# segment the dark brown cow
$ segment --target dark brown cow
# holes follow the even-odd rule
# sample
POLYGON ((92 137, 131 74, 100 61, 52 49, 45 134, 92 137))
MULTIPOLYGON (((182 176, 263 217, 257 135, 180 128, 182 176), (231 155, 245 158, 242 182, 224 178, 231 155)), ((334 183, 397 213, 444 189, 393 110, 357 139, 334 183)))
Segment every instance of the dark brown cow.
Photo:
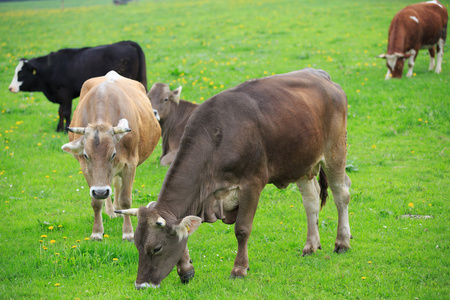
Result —
MULTIPOLYGON (((151 104, 148 100, 144 86, 139 82, 122 77, 113 70, 105 76, 90 79, 83 84, 81 91, 79 103, 75 111, 69 130, 69 136, 70 142, 62 146, 63 150, 74 155, 79 162, 84 175, 90 188, 91 202, 94 212, 94 222, 91 239, 102 240, 104 231, 101 212, 103 200, 106 199, 106 213, 111 217, 115 217, 114 210, 130 208, 132 199, 132 189, 136 168, 148 158, 156 146, 161 134, 160 126, 154 115, 151 104), (111 201, 111 185, 112 181, 114 185, 115 195, 114 208, 111 201)), ((133 228, 129 216, 125 216, 123 226, 123 239, 133 240, 133 228)))
POLYGON ((407 6, 396 14, 392 21, 389 29, 389 33, 387 53, 377 57, 385 58, 388 70, 385 79, 396 78, 402 78, 404 62, 408 58, 408 68, 407 77, 413 76, 413 69, 415 61, 420 49, 428 49, 430 56, 430 60, 429 71, 435 70, 436 73, 440 73, 447 31, 448 13, 446 8, 438 1, 430 1, 407 6), (435 44, 437 48, 437 60, 435 63, 435 44))
POLYGON ((155 83, 147 94, 152 104, 153 109, 157 110, 159 116, 162 133, 162 153, 160 161, 162 166, 167 166, 171 164, 179 147, 181 138, 188 120, 198 105, 184 100, 180 100, 180 96, 182 88, 180 87, 173 91, 172 92, 167 84, 159 83, 155 83))
POLYGON ((247 245, 260 194, 266 184, 272 183, 279 188, 285 188, 291 183, 296 183, 301 193, 307 216, 308 229, 303 254, 307 255, 321 248, 318 224, 318 215, 326 197, 328 178, 338 212, 338 226, 334 252, 344 252, 350 247, 350 230, 348 214, 350 179, 345 173, 346 149, 347 98, 340 86, 332 82, 328 74, 321 70, 306 69, 295 72, 248 81, 234 88, 222 92, 203 103, 192 115, 185 129, 178 152, 166 176, 157 201, 138 209, 132 209, 120 212, 139 216, 135 237, 135 244, 139 252, 139 263, 135 288, 157 287, 176 265, 182 282, 187 282, 194 274, 194 268, 190 262, 187 246, 188 236, 194 232, 202 222, 214 222, 219 219, 228 224, 235 223, 235 233, 238 243, 238 251, 231 274, 232 278, 245 276, 249 267, 247 245), (315 179, 320 170, 319 182, 315 179))

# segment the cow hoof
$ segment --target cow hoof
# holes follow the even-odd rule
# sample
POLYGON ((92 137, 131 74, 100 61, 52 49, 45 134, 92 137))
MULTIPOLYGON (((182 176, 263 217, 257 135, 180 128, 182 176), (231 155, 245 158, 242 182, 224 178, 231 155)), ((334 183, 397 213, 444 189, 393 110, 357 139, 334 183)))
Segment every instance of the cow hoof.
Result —
POLYGON ((102 241, 103 239, 103 233, 92 233, 92 235, 90 237, 91 240, 102 241))
POLYGON ((302 253, 302 257, 310 255, 314 253, 318 250, 321 250, 321 246, 320 244, 316 247, 315 247, 311 245, 307 245, 303 248, 302 253))
POLYGON ((191 278, 194 278, 195 272, 195 271, 196 270, 192 269, 190 270, 185 274, 181 275, 179 275, 179 276, 182 283, 183 284, 187 284, 191 278))
POLYGON ((130 234, 123 234, 122 240, 130 242, 133 242, 134 240, 134 234, 132 233, 130 234))
POLYGON ((343 253, 347 252, 350 247, 349 246, 345 246, 340 244, 335 244, 335 248, 333 252, 334 253, 343 253))

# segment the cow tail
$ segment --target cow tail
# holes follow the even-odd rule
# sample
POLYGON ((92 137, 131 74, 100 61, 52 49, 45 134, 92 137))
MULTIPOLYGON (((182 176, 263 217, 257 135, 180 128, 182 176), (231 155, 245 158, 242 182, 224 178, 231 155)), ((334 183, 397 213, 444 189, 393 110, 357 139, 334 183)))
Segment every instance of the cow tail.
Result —
POLYGON ((319 174, 319 180, 318 180, 320 188, 321 210, 323 206, 325 206, 328 195, 328 190, 327 192, 328 186, 328 182, 326 174, 321 166, 319 174))
POLYGON ((138 76, 139 76, 138 81, 142 83, 144 85, 146 92, 148 91, 147 84, 146 64, 145 55, 141 47, 136 43, 134 43, 134 45, 136 48, 138 52, 139 63, 139 67, 138 76))

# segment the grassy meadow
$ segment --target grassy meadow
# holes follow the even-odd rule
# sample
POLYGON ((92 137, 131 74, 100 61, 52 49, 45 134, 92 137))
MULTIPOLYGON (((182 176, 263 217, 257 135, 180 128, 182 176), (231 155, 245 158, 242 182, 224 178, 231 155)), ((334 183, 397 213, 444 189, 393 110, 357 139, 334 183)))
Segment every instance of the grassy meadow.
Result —
MULTIPOLYGON (((450 47, 446 45, 441 75, 428 71, 429 60, 427 51, 422 50, 417 58, 413 78, 385 81, 385 61, 375 57, 386 51, 388 28, 393 15, 411 1, 400 0, 356 1, 346 0, 315 1, 261 0, 142 0, 123 6, 113 6, 111 1, 66 0, 62 11, 60 1, 0 2, 0 209, 2 216, 0 235, 0 299, 297 299, 448 299, 450 294, 449 168, 450 158, 450 47), (262 193, 249 244, 250 272, 243 280, 228 280, 237 248, 233 227, 222 223, 205 224, 189 239, 189 247, 196 271, 195 278, 187 285, 182 285, 175 270, 163 281, 159 289, 135 290, 133 285, 137 272, 138 254, 134 244, 121 241, 122 218, 110 219, 104 214, 105 237, 103 242, 90 242, 93 219, 88 186, 75 159, 60 149, 69 136, 55 131, 58 119, 58 105, 49 102, 41 92, 11 94, 8 89, 19 58, 41 56, 62 48, 92 46, 116 42, 122 40, 137 41, 145 51, 149 86, 156 82, 168 83, 173 88, 183 85, 182 98, 199 103, 246 80, 311 67, 326 70, 348 95, 348 173, 352 181, 350 210, 351 248, 346 254, 333 254, 337 223, 337 211, 331 198, 321 212, 319 221, 322 249, 309 257, 300 257, 306 238, 307 223, 300 195, 294 184, 282 191, 269 184, 262 193), (408 218, 406 214, 417 215, 421 218, 408 218)), ((156 199, 168 168, 159 166, 160 143, 152 156, 138 168, 133 193, 133 206, 138 207, 156 199)), ((449 0, 441 2, 449 9, 449 0)))

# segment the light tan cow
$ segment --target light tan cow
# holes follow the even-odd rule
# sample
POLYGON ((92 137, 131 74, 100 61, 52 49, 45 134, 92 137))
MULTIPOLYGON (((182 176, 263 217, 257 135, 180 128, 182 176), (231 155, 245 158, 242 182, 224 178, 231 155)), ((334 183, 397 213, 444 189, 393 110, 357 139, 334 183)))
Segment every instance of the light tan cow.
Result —
MULTIPOLYGON (((82 86, 79 103, 75 111, 69 129, 69 136, 70 142, 62 146, 63 150, 74 155, 79 162, 84 175, 90 188, 91 202, 94 212, 94 222, 91 239, 102 240, 104 231, 101 213, 103 201, 106 198, 105 209, 107 214, 111 217, 116 217, 114 210, 130 208, 132 201, 132 187, 135 175, 136 167, 145 161, 153 151, 161 135, 160 126, 153 112, 151 104, 146 95, 144 86, 139 82, 122 77, 114 71, 110 71, 106 76, 93 78, 85 82, 82 86), (113 183, 115 193, 114 208, 111 201, 111 183, 113 183)), ((133 229, 129 216, 125 216, 123 226, 123 239, 132 240, 134 236, 133 229)))

